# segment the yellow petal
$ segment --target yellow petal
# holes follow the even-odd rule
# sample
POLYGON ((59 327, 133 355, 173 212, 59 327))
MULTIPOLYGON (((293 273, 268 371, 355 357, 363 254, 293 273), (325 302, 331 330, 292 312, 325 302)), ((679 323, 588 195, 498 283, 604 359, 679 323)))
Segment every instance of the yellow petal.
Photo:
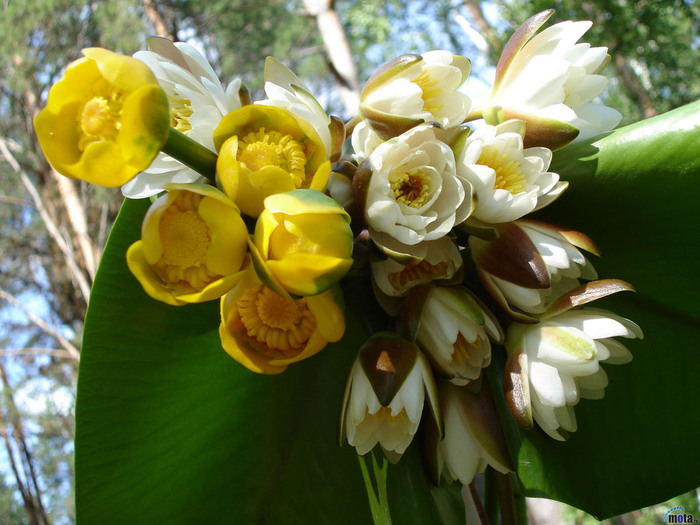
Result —
POLYGON ((289 173, 282 169, 276 166, 266 166, 257 171, 253 172, 243 167, 239 176, 238 193, 236 201, 242 212, 252 217, 258 217, 264 208, 263 203, 268 196, 283 192, 287 192, 295 189, 293 180, 289 173))
POLYGON ((342 301, 342 291, 337 287, 333 287, 324 293, 306 298, 308 306, 316 318, 318 330, 329 342, 335 342, 339 340, 343 337, 345 330, 345 320, 342 301))
POLYGON ((142 241, 137 241, 128 248, 126 256, 127 264, 130 271, 136 278, 149 296, 157 300, 174 306, 178 306, 186 304, 185 302, 177 299, 169 288, 163 284, 163 283, 146 259, 143 252, 143 245, 142 241))
POLYGON ((248 234, 246 226, 232 202, 230 205, 211 198, 204 198, 199 205, 198 212, 208 226, 211 243, 206 257, 208 269, 214 274, 227 275, 237 272, 242 266, 246 256, 248 241, 248 234))
POLYGON ((132 91, 145 84, 158 84, 157 79, 150 69, 146 64, 135 58, 118 54, 103 48, 87 48, 82 51, 85 56, 95 61, 102 76, 110 83, 125 91, 132 91))
POLYGON ((305 254, 293 254, 280 261, 268 260, 267 264, 273 274, 286 290, 293 294, 304 296, 317 294, 324 291, 342 278, 352 265, 352 260, 339 258, 305 254))

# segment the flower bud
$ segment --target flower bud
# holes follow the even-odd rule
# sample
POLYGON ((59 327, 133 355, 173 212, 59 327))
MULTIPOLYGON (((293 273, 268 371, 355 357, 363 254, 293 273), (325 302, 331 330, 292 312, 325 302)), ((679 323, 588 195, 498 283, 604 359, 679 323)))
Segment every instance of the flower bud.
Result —
POLYGON ((469 237, 469 244, 479 277, 485 288, 504 310, 517 319, 525 321, 534 319, 541 314, 561 295, 579 286, 579 279, 595 279, 595 270, 577 248, 582 248, 599 255, 597 248, 590 238, 580 233, 566 230, 537 221, 520 220, 497 226, 499 237, 494 240, 483 240, 473 235, 469 237))
POLYGON ((456 90, 465 82, 470 70, 470 61, 464 57, 453 55, 446 51, 432 51, 419 55, 402 55, 383 65, 366 83, 361 94, 360 112, 370 127, 384 140, 397 136, 422 123, 435 121, 444 127, 451 127, 462 123, 470 111, 471 102, 467 95, 456 90))
POLYGON ((315 295, 326 290, 344 276, 352 264, 353 237, 349 216, 337 202, 319 191, 311 190, 298 190, 272 195, 265 200, 264 208, 255 226, 253 261, 261 279, 272 288, 282 294, 286 292, 301 296, 315 295))
POLYGON ((543 146, 553 150, 560 148, 574 140, 584 140, 614 128, 621 121, 621 113, 594 100, 604 91, 608 81, 606 77, 599 74, 610 59, 605 47, 592 48, 586 43, 576 43, 591 26, 591 22, 582 21, 576 22, 568 21, 556 24, 533 36, 554 11, 550 10, 533 16, 514 33, 506 46, 497 66, 494 86, 484 114, 487 123, 494 124, 516 118, 526 121, 525 147, 543 146))
POLYGON ((490 364, 491 356, 490 338, 498 342, 502 340, 502 331, 495 317, 484 307, 479 304, 466 288, 427 285, 413 290, 406 300, 405 309, 399 322, 402 329, 408 337, 413 337, 429 358, 435 369, 441 374, 457 385, 465 385, 470 382, 479 379, 482 369, 490 364))
POLYGON ((411 442, 420 422, 426 393, 431 408, 441 430, 441 421, 437 405, 437 394, 429 364, 416 345, 389 331, 376 334, 362 346, 350 372, 344 396, 340 431, 341 441, 346 438, 349 444, 355 447, 358 454, 364 455, 379 443, 390 461, 397 462, 411 442))
POLYGON ((592 308, 585 308, 576 310, 568 310, 535 324, 512 323, 508 328, 505 345, 509 356, 506 366, 504 385, 507 403, 517 423, 527 428, 532 425, 532 418, 550 436, 558 440, 565 440, 569 433, 578 429, 573 407, 581 398, 602 399, 609 379, 599 363, 622 364, 632 360, 632 354, 613 337, 643 338, 642 330, 631 321, 606 311, 592 308))
POLYGON ((476 474, 484 471, 488 465, 504 474, 513 471, 501 423, 494 402, 486 389, 482 389, 479 393, 473 393, 466 389, 443 381, 439 386, 440 407, 444 422, 444 439, 439 440, 434 426, 428 426, 426 443, 427 447, 426 454, 427 462, 435 483, 443 476, 450 482, 457 480, 464 485, 471 484, 476 474))

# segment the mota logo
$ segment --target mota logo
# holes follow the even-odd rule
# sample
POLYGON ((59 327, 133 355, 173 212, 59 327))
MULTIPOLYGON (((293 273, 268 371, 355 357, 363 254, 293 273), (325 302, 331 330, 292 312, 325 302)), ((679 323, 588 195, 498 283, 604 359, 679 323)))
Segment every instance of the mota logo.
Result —
POLYGON ((666 512, 664 516, 664 522, 672 524, 689 524, 698 523, 698 519, 694 518, 693 514, 686 514, 683 507, 679 506, 673 508, 666 512))

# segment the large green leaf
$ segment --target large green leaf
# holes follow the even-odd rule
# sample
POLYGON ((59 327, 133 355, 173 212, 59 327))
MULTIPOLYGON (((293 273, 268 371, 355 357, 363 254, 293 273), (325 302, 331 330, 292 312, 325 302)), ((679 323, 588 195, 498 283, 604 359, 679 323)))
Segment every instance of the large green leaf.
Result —
MULTIPOLYGON (((257 376, 231 359, 220 347, 218 303, 173 308, 148 298, 125 266, 125 248, 138 237, 147 202, 126 202, 113 230, 96 279, 86 323, 78 386, 76 445, 76 503, 79 522, 87 524, 300 523, 358 524, 372 522, 357 457, 352 446, 338 447, 336 430, 347 374, 358 349, 370 333, 354 313, 362 310, 351 294, 347 330, 342 343, 329 346, 316 357, 292 366, 280 376, 257 376)), ((388 484, 392 513, 397 523, 464 523, 464 512, 458 487, 432 489, 424 475, 418 453, 413 449, 389 474, 388 484)))
POLYGON ((625 279, 638 290, 606 299, 599 304, 639 323, 645 332, 644 340, 627 342, 635 360, 624 366, 604 366, 611 379, 603 401, 583 401, 575 408, 580 428, 566 443, 556 443, 538 429, 520 433, 511 441, 518 464, 518 473, 528 495, 538 495, 561 500, 602 518, 660 502, 700 486, 700 414, 696 386, 700 360, 700 242, 698 231, 700 168, 700 102, 622 129, 592 143, 564 149, 556 154, 553 169, 571 184, 564 196, 541 213, 540 218, 589 234, 602 250, 602 257, 592 261, 601 277, 625 279))
MULTIPOLYGON (((113 231, 96 280, 86 323, 78 389, 76 452, 77 515, 81 523, 369 523, 371 518, 354 450, 336 445, 336 422, 348 367, 369 331, 361 315, 368 291, 349 296, 347 337, 311 359, 295 365, 279 377, 256 376, 231 360, 219 346, 217 304, 171 308, 146 297, 123 263, 125 250, 138 236, 146 203, 127 201, 113 231)), ((645 330, 646 340, 628 343, 636 358, 630 365, 607 367, 611 382, 604 401, 582 401, 576 409, 580 427, 567 443, 554 442, 538 430, 521 432, 504 418, 520 479, 527 493, 563 500, 602 518, 654 503, 700 485, 699 417, 693 384, 699 366, 700 306, 697 265, 700 248, 693 222, 699 167, 698 153, 700 103, 616 132, 593 144, 568 148, 559 153, 556 169, 572 187, 541 216, 590 234, 605 255, 594 262, 602 277, 622 278, 635 284, 639 293, 606 299, 604 305, 638 322, 645 330)), ((389 469, 389 496, 395 523, 455 523, 465 521, 457 487, 431 489, 424 476, 414 445, 403 460, 389 469)), ((498 358, 489 375, 498 376, 498 358)))

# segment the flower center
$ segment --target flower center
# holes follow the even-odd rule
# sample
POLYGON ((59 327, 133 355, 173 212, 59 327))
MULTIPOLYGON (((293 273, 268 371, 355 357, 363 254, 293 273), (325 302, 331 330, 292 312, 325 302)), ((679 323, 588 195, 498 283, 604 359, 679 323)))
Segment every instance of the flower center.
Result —
POLYGON ((292 175, 296 189, 300 188, 305 178, 305 169, 307 157, 303 146, 289 135, 274 131, 266 131, 264 127, 257 131, 249 133, 243 137, 239 137, 239 147, 237 160, 252 171, 256 171, 266 166, 278 166, 292 175))
POLYGON ((474 342, 468 342, 461 332, 458 332, 456 341, 453 344, 453 352, 452 357, 455 362, 460 365, 464 364, 465 362, 469 362, 472 352, 476 352, 482 356, 484 356, 487 350, 488 343, 484 338, 477 336, 474 342))
POLYGON ((192 128, 190 122, 190 118, 193 113, 193 110, 189 99, 169 97, 171 127, 183 133, 189 132, 192 128))
POLYGON ((390 185, 395 199, 399 203, 415 208, 419 208, 424 205, 429 195, 430 188, 428 178, 418 169, 414 169, 406 173, 393 174, 390 178, 390 185))
POLYGON ((246 333, 252 346, 260 353, 273 358, 280 358, 289 357, 301 351, 316 328, 316 321, 314 316, 303 299, 295 301, 281 297, 263 285, 247 289, 236 302, 237 312, 240 322, 246 333))
POLYGON ((79 122, 79 137, 78 146, 82 152, 90 143, 105 140, 110 141, 114 141, 122 124, 119 119, 121 110, 121 97, 119 93, 115 93, 111 101, 102 96, 95 96, 86 102, 81 112, 79 122))
POLYGON ((197 211, 203 196, 182 190, 162 214, 159 225, 159 233, 162 246, 162 252, 160 260, 153 266, 164 281, 176 287, 182 287, 200 290, 209 283, 220 276, 209 273, 206 264, 206 258, 211 242, 208 226, 197 211))
POLYGON ((426 68, 424 69, 417 78, 412 81, 420 87, 422 91, 421 97, 424 103, 423 110, 435 115, 443 108, 443 104, 438 103, 437 100, 441 93, 438 81, 430 76, 426 68))
POLYGON ((515 195, 526 191, 526 178, 520 168, 520 164, 515 161, 508 161, 506 154, 500 154, 497 148, 484 146, 476 163, 481 165, 485 165, 493 169, 496 175, 494 189, 503 189, 515 195))
POLYGON ((372 418, 376 422, 380 422, 384 424, 388 424, 393 425, 400 424, 409 419, 406 413, 405 408, 402 408, 401 411, 394 416, 391 415, 391 408, 382 406, 376 413, 372 414, 369 413, 369 408, 366 408, 366 418, 368 417, 372 418))
POLYGON ((424 260, 417 263, 408 265, 398 272, 388 274, 388 278, 395 288, 403 288, 410 284, 429 282, 436 279, 445 277, 448 265, 447 261, 442 261, 435 265, 429 263, 424 260))

